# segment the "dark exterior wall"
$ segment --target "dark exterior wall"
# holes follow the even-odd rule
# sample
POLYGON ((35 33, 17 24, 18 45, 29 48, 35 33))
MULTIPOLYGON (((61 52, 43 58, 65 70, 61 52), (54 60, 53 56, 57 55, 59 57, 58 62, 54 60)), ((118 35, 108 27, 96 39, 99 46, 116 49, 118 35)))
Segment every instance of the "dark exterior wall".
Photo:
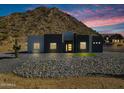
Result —
POLYGON ((60 34, 48 34, 44 35, 44 52, 47 53, 57 53, 55 52, 62 53, 63 52, 63 48, 62 39, 62 35, 60 34), (50 47, 50 43, 56 43, 57 45, 57 49, 55 50, 51 50, 50 47))
POLYGON ((42 53, 43 51, 44 53, 44 36, 29 36, 28 39, 28 51, 29 53, 33 53, 34 51, 33 47, 35 42, 39 42, 40 44, 40 50, 37 50, 42 53))
POLYGON ((72 41, 74 38, 74 33, 72 32, 64 32, 62 35, 62 37, 63 41, 62 39, 63 43, 65 41, 72 41))
POLYGON ((91 54, 92 50, 92 35, 90 35, 89 38, 89 51, 91 54))
POLYGON ((78 34, 74 33, 74 36, 73 45, 74 43, 73 48, 73 52, 75 53, 79 52, 77 50, 77 35, 78 34))
POLYGON ((103 52, 103 41, 102 37, 98 36, 93 36, 92 39, 92 52, 103 52), (100 44, 93 44, 93 42, 100 42, 100 44))
POLYGON ((74 42, 74 48, 75 46, 74 50, 76 50, 73 52, 89 52, 89 36, 87 35, 76 35, 75 33, 74 42), (80 42, 86 42, 86 49, 80 49, 80 42))

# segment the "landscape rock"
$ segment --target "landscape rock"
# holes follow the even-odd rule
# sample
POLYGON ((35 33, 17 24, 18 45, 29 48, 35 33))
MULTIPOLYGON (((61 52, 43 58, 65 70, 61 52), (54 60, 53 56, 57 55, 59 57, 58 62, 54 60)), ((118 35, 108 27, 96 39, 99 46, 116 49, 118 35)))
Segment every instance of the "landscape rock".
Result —
POLYGON ((89 74, 100 74, 107 75, 105 74, 116 75, 124 75, 124 57, 122 52, 122 54, 118 53, 112 53, 106 52, 108 53, 100 53, 95 55, 97 56, 91 57, 77 57, 71 56, 65 57, 66 54, 59 54, 59 53, 56 55, 51 55, 51 58, 42 59, 43 55, 39 56, 39 60, 37 57, 36 62, 33 58, 27 59, 29 60, 23 63, 22 64, 22 65, 17 67, 13 72, 18 75, 20 76, 27 77, 37 77, 48 78, 65 77, 69 77, 74 76, 78 77, 81 76, 85 76, 89 74))

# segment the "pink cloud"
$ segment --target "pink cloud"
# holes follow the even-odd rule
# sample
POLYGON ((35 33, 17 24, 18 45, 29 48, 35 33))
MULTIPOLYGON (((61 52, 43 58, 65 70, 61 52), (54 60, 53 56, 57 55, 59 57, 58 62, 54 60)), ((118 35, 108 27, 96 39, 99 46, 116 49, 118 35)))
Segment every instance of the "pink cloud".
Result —
POLYGON ((113 10, 113 8, 108 6, 108 7, 103 8, 106 10, 113 10))
POLYGON ((98 9, 94 11, 96 11, 96 13, 102 13, 103 11, 99 9, 98 9))
POLYGON ((98 13, 102 13, 107 12, 113 10, 113 8, 108 6, 109 7, 105 7, 102 9, 96 9, 95 12, 98 13))
POLYGON ((70 12, 68 11, 64 11, 64 12, 77 18, 77 19, 80 18, 84 18, 85 17, 85 13, 82 13, 84 12, 79 10, 75 10, 70 12))
POLYGON ((83 9, 83 13, 90 14, 94 14, 94 12, 93 11, 89 9, 85 9, 84 11, 83 9))
POLYGON ((124 31, 118 32, 114 32, 111 30, 105 30, 107 31, 102 31, 98 33, 105 34, 122 34, 120 35, 124 36, 124 31))
POLYGON ((113 25, 123 23, 124 21, 124 16, 120 16, 122 17, 114 17, 107 19, 93 19, 93 18, 86 21, 87 20, 81 21, 84 23, 88 26, 90 27, 94 27, 105 26, 113 25))

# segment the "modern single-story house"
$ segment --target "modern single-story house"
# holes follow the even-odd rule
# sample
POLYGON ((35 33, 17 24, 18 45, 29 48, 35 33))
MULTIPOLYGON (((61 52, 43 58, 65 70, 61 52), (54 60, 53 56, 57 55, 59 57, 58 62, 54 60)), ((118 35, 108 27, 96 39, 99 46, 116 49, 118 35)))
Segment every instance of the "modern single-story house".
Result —
POLYGON ((46 34, 42 36, 29 36, 28 39, 28 52, 31 53, 35 52, 46 53, 73 53, 94 52, 102 52, 103 50, 103 40, 101 36, 84 35, 80 35, 72 32, 65 32, 62 34, 46 34))

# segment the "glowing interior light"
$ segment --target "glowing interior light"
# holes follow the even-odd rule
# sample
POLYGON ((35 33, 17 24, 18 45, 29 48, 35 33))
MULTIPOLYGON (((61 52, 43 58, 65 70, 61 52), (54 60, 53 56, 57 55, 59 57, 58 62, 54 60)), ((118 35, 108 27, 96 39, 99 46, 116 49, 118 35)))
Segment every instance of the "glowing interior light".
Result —
POLYGON ((80 49, 86 49, 86 42, 80 42, 80 49))
POLYGON ((50 49, 56 49, 57 47, 56 43, 50 43, 50 49))
POLYGON ((35 44, 34 42, 34 49, 40 49, 40 43, 36 42, 35 44))

